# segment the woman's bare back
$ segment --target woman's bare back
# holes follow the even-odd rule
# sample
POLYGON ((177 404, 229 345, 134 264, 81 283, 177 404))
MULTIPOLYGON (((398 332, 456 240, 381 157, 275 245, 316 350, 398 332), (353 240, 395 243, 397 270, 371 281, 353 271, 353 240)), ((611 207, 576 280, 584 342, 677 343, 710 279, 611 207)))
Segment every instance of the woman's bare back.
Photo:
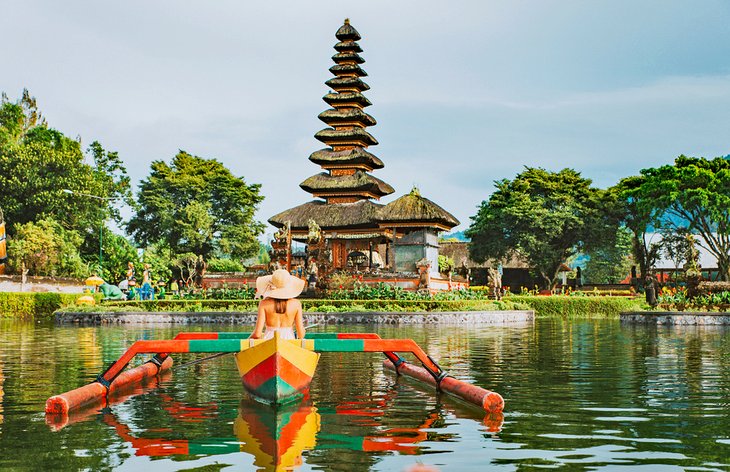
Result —
POLYGON ((301 302, 296 299, 291 299, 286 301, 286 308, 284 313, 277 313, 275 306, 275 299, 264 299, 261 303, 263 309, 265 313, 266 326, 274 328, 293 327, 296 320, 296 315, 301 309, 301 302))
POLYGON ((259 303, 258 318, 254 332, 251 337, 256 338, 260 338, 265 327, 272 328, 296 328, 298 338, 304 338, 304 330, 302 316, 302 307, 301 302, 297 299, 290 299, 285 301, 286 305, 284 313, 276 313, 276 299, 266 298, 259 303))

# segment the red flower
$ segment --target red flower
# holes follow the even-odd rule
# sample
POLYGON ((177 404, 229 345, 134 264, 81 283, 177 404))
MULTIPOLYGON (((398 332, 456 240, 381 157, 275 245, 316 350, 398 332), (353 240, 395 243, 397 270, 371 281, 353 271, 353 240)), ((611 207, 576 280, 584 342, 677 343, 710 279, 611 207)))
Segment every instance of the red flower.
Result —
POLYGON ((343 285, 341 285, 340 284, 339 289, 343 289, 343 285))

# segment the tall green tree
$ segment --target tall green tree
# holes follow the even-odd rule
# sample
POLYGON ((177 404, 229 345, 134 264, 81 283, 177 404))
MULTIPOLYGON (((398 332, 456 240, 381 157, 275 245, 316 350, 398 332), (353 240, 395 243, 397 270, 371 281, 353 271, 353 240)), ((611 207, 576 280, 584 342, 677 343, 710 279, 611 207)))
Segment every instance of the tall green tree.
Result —
POLYGON ((466 234, 472 240, 469 245, 470 257, 478 263, 490 258, 501 259, 513 254, 525 259, 543 282, 543 287, 550 288, 556 286, 560 265, 580 251, 586 251, 603 243, 607 235, 615 234, 618 227, 618 213, 612 210, 615 200, 611 193, 591 187, 591 180, 584 178, 576 170, 564 169, 559 172, 551 172, 544 169, 527 167, 511 181, 506 179, 495 182, 496 190, 487 201, 483 201, 466 234))
POLYGON ((254 221, 254 212, 262 199, 259 184, 247 185, 243 178, 236 177, 221 163, 214 159, 205 159, 180 151, 173 159, 170 165, 162 161, 152 162, 150 176, 141 182, 138 197, 138 210, 127 226, 137 243, 144 246, 163 241, 176 254, 192 253, 207 259, 215 255, 224 255, 234 258, 246 258, 258 253, 259 244, 256 238, 265 229, 261 223, 254 221))
POLYGON ((730 279, 730 161, 721 157, 711 159, 681 156, 677 157, 673 165, 668 165, 641 170, 640 183, 634 190, 633 196, 641 212, 656 211, 664 224, 686 225, 689 230, 699 236, 697 244, 716 257, 720 278, 726 281, 730 279))
POLYGON ((97 141, 90 145, 86 154, 82 151, 81 143, 48 126, 37 107, 36 100, 25 90, 22 98, 12 103, 4 93, 0 105, 0 170, 0 193, 5 211, 9 235, 14 235, 16 225, 50 218, 60 223, 65 229, 76 231, 86 240, 82 253, 88 256, 98 253, 98 239, 99 229, 109 217, 121 221, 117 206, 131 199, 130 183, 122 161, 116 153, 105 151, 97 141), (92 195, 100 198, 90 198, 80 194, 92 195), (72 190, 71 195, 63 189, 72 190))

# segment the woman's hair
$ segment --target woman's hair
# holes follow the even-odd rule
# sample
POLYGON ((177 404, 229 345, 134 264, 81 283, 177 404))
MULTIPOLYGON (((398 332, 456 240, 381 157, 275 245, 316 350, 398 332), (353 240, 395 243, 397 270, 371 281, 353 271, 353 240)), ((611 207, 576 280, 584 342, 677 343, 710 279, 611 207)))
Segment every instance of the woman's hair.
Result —
POLYGON ((279 314, 283 314, 286 312, 286 308, 288 300, 289 299, 274 299, 275 305, 275 312, 279 314))

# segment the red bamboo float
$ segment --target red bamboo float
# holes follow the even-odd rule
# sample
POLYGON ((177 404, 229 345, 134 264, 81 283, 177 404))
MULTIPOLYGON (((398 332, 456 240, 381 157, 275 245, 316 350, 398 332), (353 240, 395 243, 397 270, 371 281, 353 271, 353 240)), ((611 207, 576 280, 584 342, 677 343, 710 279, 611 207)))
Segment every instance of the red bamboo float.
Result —
POLYGON ((467 402, 482 407, 486 412, 493 413, 497 413, 502 411, 504 407, 504 399, 500 394, 484 389, 480 387, 448 376, 443 377, 438 383, 431 373, 424 368, 404 362, 398 364, 394 363, 389 360, 384 360, 383 363, 385 367, 395 371, 400 375, 404 375, 429 384, 440 390, 458 397, 467 402))
POLYGON ((71 391, 51 397, 46 401, 45 412, 49 414, 66 415, 70 412, 98 403, 106 399, 109 394, 130 387, 167 370, 172 367, 173 361, 171 357, 167 357, 159 367, 153 362, 148 362, 120 374, 115 378, 108 388, 101 383, 96 381, 71 391))

